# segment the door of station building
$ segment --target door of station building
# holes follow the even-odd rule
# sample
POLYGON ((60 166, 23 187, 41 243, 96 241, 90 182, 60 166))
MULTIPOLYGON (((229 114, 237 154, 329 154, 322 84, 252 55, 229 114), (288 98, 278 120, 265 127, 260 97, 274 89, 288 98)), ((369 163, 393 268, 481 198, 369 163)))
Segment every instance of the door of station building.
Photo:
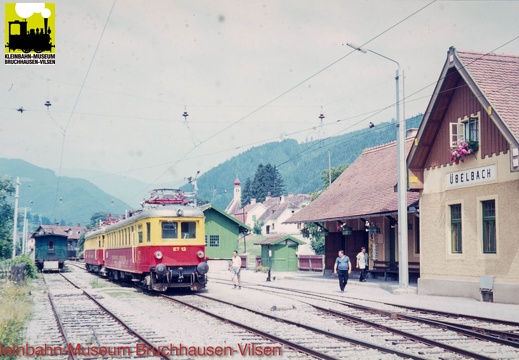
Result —
POLYGON ((356 230, 358 231, 353 231, 351 235, 345 236, 346 240, 345 249, 345 254, 349 257, 352 264, 352 271, 355 271, 356 267, 356 255, 360 252, 362 247, 366 247, 368 250, 368 232, 361 230, 356 230))
POLYGON ((325 269, 333 272, 335 262, 338 255, 338 250, 344 250, 344 237, 342 233, 336 232, 329 232, 326 237, 325 242, 325 269))

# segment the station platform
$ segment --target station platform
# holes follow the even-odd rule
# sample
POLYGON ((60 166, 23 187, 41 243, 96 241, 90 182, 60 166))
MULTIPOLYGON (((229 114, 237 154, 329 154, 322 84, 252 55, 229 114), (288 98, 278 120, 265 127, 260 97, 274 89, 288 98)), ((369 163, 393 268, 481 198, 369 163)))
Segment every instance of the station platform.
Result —
MULTIPOLYGON (((468 298, 426 295, 417 294, 417 283, 410 283, 406 289, 400 288, 399 281, 379 279, 369 279, 365 282, 359 282, 358 273, 354 272, 348 282, 344 293, 340 292, 338 279, 336 275, 325 275, 321 273, 299 272, 271 272, 270 281, 266 281, 269 274, 247 269, 241 269, 241 280, 244 288, 249 284, 260 284, 269 286, 293 288, 300 290, 306 290, 314 292, 321 292, 325 295, 334 295, 352 299, 374 301, 397 305, 403 305, 432 310, 443 311, 467 315, 486 317, 495 319, 519 322, 519 305, 484 302, 468 298)), ((214 269, 209 271, 208 276, 208 288, 210 292, 211 279, 230 280, 231 276, 230 270, 214 269)))

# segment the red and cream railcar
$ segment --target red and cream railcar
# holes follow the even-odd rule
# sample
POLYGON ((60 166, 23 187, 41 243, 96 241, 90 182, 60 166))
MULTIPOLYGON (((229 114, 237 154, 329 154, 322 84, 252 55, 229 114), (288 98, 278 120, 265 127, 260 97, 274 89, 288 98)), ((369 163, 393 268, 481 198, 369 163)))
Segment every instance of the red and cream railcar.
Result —
POLYGON ((205 238, 204 215, 202 210, 194 207, 167 202, 157 202, 154 206, 143 209, 120 221, 87 234, 85 244, 85 261, 89 268, 103 270, 112 280, 131 281, 136 282, 148 289, 162 292, 171 287, 188 287, 195 291, 205 287, 208 269, 205 253, 205 238), (93 249, 88 254, 86 243, 92 241, 93 249))
POLYGON ((85 238, 84 247, 84 260, 86 267, 87 271, 94 272, 104 274, 104 257, 105 253, 104 248, 105 235, 104 228, 93 231, 85 238))

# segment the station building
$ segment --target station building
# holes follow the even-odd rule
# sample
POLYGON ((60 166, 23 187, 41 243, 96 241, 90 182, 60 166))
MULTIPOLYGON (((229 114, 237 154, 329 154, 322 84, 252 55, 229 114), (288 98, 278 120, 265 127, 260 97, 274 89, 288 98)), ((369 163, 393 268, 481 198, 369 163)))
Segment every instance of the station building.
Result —
MULTIPOLYGON (((377 269, 386 268, 391 275, 398 276, 398 226, 397 163, 397 146, 396 141, 386 144, 367 149, 314 201, 286 221, 292 223, 316 223, 323 229, 325 236, 325 274, 331 274, 339 250, 344 250, 351 260, 355 271, 355 257, 362 247, 367 247, 370 260, 370 270, 375 274, 377 269)), ((419 276, 420 246, 418 208, 418 192, 408 192, 407 200, 408 228, 408 258, 410 263, 419 264, 415 268, 418 272, 415 276, 419 276)), ((408 152, 415 138, 411 134, 406 141, 406 149, 408 152)))
MULTIPOLYGON (((460 52, 451 47, 433 94, 415 138, 407 138, 408 194, 408 262, 419 263, 418 293, 424 294, 469 297, 479 300, 519 304, 519 175, 519 60, 517 56, 460 52)), ((289 222, 313 222, 324 224, 326 236, 326 270, 331 271, 338 249, 345 249, 348 256, 353 259, 360 246, 369 246, 370 269, 376 268, 376 262, 382 259, 394 270, 398 267, 397 230, 397 194, 393 190, 397 183, 396 147, 394 143, 366 150, 322 195, 304 209, 290 218, 289 222)))
POLYGON ((445 295, 469 297, 480 300, 488 297, 495 302, 519 303, 519 73, 519 56, 459 52, 454 48, 450 48, 442 71, 407 160, 409 171, 409 188, 420 192, 420 248, 421 274, 418 284, 418 293, 423 294, 445 295))

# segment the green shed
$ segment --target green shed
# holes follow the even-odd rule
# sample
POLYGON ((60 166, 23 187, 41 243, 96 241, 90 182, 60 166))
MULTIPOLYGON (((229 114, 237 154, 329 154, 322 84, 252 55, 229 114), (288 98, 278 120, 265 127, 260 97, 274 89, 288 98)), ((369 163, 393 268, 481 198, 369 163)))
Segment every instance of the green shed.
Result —
POLYGON ((298 263, 297 254, 298 246, 304 244, 304 242, 290 235, 279 234, 274 236, 269 237, 261 242, 255 243, 255 245, 261 245, 261 251, 262 265, 269 267, 274 271, 298 271, 298 263))
POLYGON ((230 259, 234 250, 238 249, 238 241, 252 231, 250 227, 211 204, 207 204, 200 207, 204 213, 205 217, 205 229, 206 255, 212 259, 230 259))

